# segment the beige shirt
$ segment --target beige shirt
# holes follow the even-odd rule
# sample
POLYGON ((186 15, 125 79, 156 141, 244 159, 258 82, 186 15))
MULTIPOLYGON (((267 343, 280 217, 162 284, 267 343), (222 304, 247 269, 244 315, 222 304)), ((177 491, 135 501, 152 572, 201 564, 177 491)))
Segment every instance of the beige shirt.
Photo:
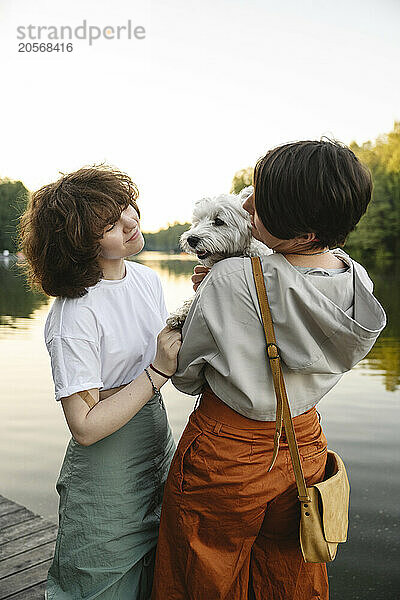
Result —
MULTIPOLYGON (((285 380, 293 416, 301 414, 313 406, 339 381, 343 374, 365 357, 386 324, 386 317, 383 309, 372 293, 373 285, 364 268, 338 248, 334 252, 348 266, 347 270, 331 276, 326 270, 313 269, 307 273, 294 267, 280 254, 276 253, 262 257, 262 265, 277 341, 282 359, 285 380)), ((270 369, 266 357, 265 340, 253 277, 250 258, 229 258, 216 264, 199 287, 182 332, 183 340, 178 359, 178 369, 172 380, 178 390, 196 396, 207 383, 217 396, 238 413, 256 420, 274 420, 276 402, 270 369)))

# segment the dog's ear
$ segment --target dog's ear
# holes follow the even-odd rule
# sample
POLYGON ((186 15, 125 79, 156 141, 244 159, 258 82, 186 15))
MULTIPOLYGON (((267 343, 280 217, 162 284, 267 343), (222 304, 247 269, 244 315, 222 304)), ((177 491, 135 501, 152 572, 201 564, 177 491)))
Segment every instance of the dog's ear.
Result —
POLYGON ((254 192, 254 188, 251 184, 251 186, 248 186, 240 191, 239 195, 239 199, 242 204, 246 201, 249 196, 254 192))
POLYGON ((207 204, 207 203, 211 202, 211 198, 207 197, 204 197, 200 199, 196 201, 195 200, 194 206, 197 207, 203 204, 207 204))

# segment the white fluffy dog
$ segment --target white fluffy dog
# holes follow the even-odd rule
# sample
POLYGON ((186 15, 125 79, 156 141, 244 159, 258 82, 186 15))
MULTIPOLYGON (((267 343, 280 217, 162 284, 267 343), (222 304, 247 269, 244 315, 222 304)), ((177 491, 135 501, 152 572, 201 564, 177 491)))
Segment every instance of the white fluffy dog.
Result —
MULTIPOLYGON (((272 253, 266 246, 252 237, 252 230, 250 214, 242 206, 244 202, 253 192, 253 186, 248 186, 238 195, 230 194, 222 195, 212 198, 204 198, 196 202, 194 208, 191 228, 182 234, 180 241, 181 248, 186 252, 197 255, 200 263, 210 268, 217 262, 225 258, 237 256, 258 256, 272 253)), ((181 329, 194 298, 186 301, 183 306, 168 318, 167 324, 174 329, 181 329)))

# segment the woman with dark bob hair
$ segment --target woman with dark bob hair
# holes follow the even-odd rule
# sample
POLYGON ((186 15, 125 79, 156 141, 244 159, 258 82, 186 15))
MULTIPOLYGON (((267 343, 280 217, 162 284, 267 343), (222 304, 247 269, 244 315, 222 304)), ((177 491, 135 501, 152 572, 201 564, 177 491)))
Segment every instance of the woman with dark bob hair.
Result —
MULTIPOLYGON (((201 394, 199 406, 190 417, 175 454, 165 488, 152 596, 153 600, 247 600, 328 600, 326 564, 305 563, 299 546, 299 500, 287 442, 283 434, 275 464, 269 472, 274 445, 276 403, 271 371, 267 361, 265 339, 250 258, 234 257, 216 263, 200 285, 183 328, 177 371, 172 380, 177 389, 192 395, 201 394)), ((343 375, 366 355, 386 323, 384 311, 372 293, 373 285, 364 269, 339 248, 362 216, 371 198, 371 176, 348 148, 328 140, 291 143, 271 150, 257 163, 254 174, 254 191, 242 205, 251 215, 253 235, 274 251, 262 257, 262 269, 279 350, 305 478, 308 486, 323 480, 328 447, 315 406, 343 375)), ((192 278, 195 290, 204 277, 207 269, 198 266, 192 278)))
POLYGON ((28 261, 31 283, 55 298, 45 325, 45 339, 51 360, 56 400, 60 400, 72 437, 68 446, 57 484, 60 497, 58 534, 53 561, 48 574, 47 599, 141 600, 149 598, 151 588, 163 488, 174 449, 173 440, 159 389, 176 369, 176 359, 180 344, 180 334, 164 326, 168 315, 159 278, 150 268, 123 259, 141 251, 144 243, 140 228, 137 188, 126 174, 107 167, 80 168, 35 192, 21 221, 22 247, 28 261))

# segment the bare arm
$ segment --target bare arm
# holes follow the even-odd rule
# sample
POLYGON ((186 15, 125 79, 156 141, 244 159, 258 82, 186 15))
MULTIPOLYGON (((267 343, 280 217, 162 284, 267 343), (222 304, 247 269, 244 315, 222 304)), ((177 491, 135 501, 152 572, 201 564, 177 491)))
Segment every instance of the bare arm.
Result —
MULTIPOLYGON (((142 374, 121 390, 108 397, 106 401, 99 402, 99 389, 87 390, 95 403, 92 409, 79 392, 62 399, 63 410, 72 435, 80 445, 88 446, 115 432, 128 422, 146 403, 153 395, 152 387, 146 373, 142 374)), ((151 376, 156 386, 159 388, 168 380, 155 373, 151 372, 151 376)))
POLYGON ((103 390, 99 391, 99 397, 100 401, 106 399, 125 388, 130 382, 129 383, 115 388, 111 388, 107 390, 103 390))
MULTIPOLYGON (((108 391, 112 393, 108 397, 102 394, 102 398, 107 397, 107 401, 100 402, 99 389, 84 390, 62 399, 63 410, 72 435, 80 445, 88 446, 115 432, 128 422, 146 403, 154 395, 152 387, 147 375, 143 372, 134 380, 126 386, 108 391)), ((161 371, 167 374, 172 374, 176 371, 177 361, 177 356, 181 343, 180 333, 167 327, 160 332, 157 341, 157 352, 154 364, 161 371)), ((150 373, 154 383, 159 390, 168 379, 151 370, 150 373)))

